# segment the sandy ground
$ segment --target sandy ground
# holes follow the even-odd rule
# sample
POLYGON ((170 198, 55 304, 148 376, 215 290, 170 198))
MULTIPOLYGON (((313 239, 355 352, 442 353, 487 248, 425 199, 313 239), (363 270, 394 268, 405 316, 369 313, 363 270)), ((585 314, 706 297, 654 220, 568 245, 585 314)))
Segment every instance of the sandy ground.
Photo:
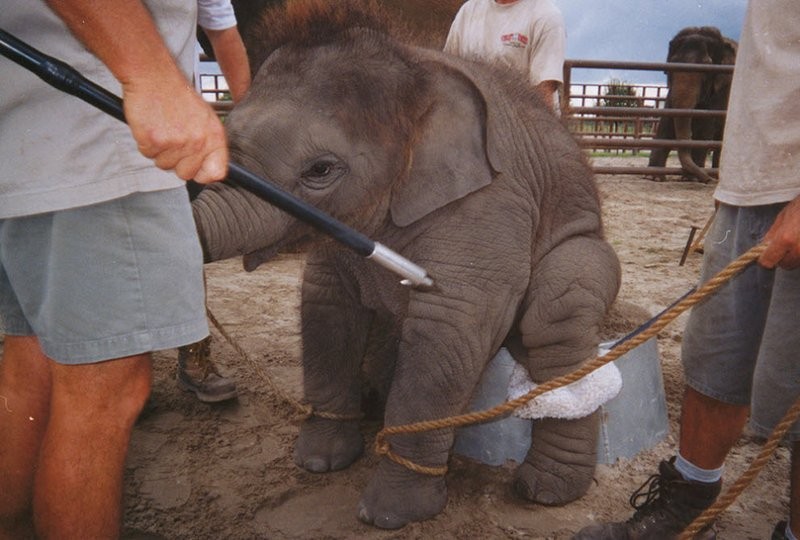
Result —
MULTIPOLYGON (((285 255, 247 274, 237 259, 213 264, 207 267, 210 310, 250 360, 245 359, 214 330, 213 354, 222 370, 236 379, 241 392, 238 401, 214 406, 204 405, 178 389, 174 381, 176 351, 158 353, 153 395, 135 429, 125 475, 124 527, 177 539, 313 538, 318 539, 515 538, 564 539, 594 519, 626 519, 630 514, 627 497, 656 470, 658 462, 674 453, 682 380, 679 351, 685 315, 678 319, 657 337, 669 412, 670 434, 662 442, 633 458, 598 467, 595 483, 585 497, 560 509, 521 503, 509 491, 512 466, 492 467, 455 455, 447 476, 450 498, 446 509, 437 518, 396 531, 380 531, 359 523, 355 515, 357 500, 378 459, 370 452, 347 470, 318 476, 295 467, 291 455, 298 428, 292 407, 283 396, 300 397, 298 295, 303 256, 285 255)), ((632 176, 599 176, 608 236, 621 260, 624 274, 620 298, 656 314, 694 285, 701 256, 693 253, 684 266, 678 266, 691 226, 702 227, 712 211, 712 186, 677 181, 658 183, 632 176)), ((781 448, 757 480, 718 521, 719 539, 765 539, 787 511, 788 452, 781 448)), ((726 478, 731 484, 755 456, 760 443, 744 436, 730 458, 726 478)), ((366 423, 364 433, 370 443, 379 426, 366 423)))

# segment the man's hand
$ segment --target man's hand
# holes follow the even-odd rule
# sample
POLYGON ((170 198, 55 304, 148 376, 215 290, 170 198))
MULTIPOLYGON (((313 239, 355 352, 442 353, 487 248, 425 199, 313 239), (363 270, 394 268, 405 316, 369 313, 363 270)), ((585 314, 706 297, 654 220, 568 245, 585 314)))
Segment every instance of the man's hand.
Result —
POLYGON ((775 222, 766 234, 763 241, 769 245, 759 258, 758 263, 767 268, 773 268, 777 266, 784 269, 793 269, 800 268, 800 196, 798 196, 785 207, 778 215, 775 222))
POLYGON ((137 80, 123 85, 123 101, 126 119, 142 155, 152 159, 158 167, 167 170, 174 170, 179 177, 185 180, 193 179, 200 183, 208 183, 226 177, 228 161, 227 142, 222 124, 212 109, 195 91, 178 71, 170 77, 159 77, 157 81, 137 80))
POLYGON ((174 170, 180 178, 205 183, 223 179, 227 173, 228 153, 223 127, 211 108, 194 90, 179 69, 161 37, 149 12, 141 0, 107 0, 101 3, 78 0, 45 0, 64 21, 76 37, 103 61, 122 85, 125 117, 142 154, 154 160, 156 166, 168 170, 174 170))

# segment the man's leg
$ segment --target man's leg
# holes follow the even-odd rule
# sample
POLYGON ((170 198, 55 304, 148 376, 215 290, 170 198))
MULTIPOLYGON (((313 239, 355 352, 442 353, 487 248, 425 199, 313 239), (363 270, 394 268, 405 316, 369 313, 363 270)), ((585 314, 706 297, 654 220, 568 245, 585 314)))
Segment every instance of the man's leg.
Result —
POLYGON ((729 451, 741 435, 749 415, 749 407, 724 403, 704 395, 687 386, 683 400, 680 427, 679 453, 682 457, 697 467, 709 470, 722 467, 729 451))
POLYGON ((51 414, 43 440, 35 477, 33 506, 36 531, 42 538, 113 538, 119 535, 124 464, 133 425, 149 394, 151 382, 151 365, 149 353, 100 363, 74 366, 51 363, 52 383, 51 414))
POLYGON ((0 540, 33 537, 33 526, 31 510, 34 472, 41 443, 48 421, 50 390, 50 372, 47 358, 43 355, 35 337, 5 336, 3 346, 3 360, 0 364, 0 442, 0 477, 2 481, 0 492, 0 540))

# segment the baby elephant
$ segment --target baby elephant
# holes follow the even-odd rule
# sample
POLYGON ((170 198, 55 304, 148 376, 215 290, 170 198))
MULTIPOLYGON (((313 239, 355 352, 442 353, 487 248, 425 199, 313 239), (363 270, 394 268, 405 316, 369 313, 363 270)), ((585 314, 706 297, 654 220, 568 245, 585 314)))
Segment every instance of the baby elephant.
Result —
MULTIPOLYGON (((302 425, 294 454, 298 465, 316 473, 346 468, 362 454, 364 444, 359 429, 364 371, 386 381, 384 425, 391 426, 447 417, 464 411, 488 361, 505 344, 537 383, 571 372, 596 354, 599 325, 617 293, 620 273, 617 257, 603 236, 600 205, 592 174, 572 136, 520 76, 414 46, 393 37, 382 19, 348 1, 288 3, 286 19, 266 32, 270 40, 250 91, 226 121, 233 159, 427 269, 435 286, 415 289, 402 286, 393 274, 330 241, 318 240, 310 248, 302 286, 302 326, 304 395, 317 413, 302 425)), ((525 499, 550 505, 564 504, 584 494, 594 476, 598 413, 578 420, 544 420, 535 424, 530 451, 515 473, 514 490, 525 499)), ((225 184, 206 188, 193 205, 207 261, 284 247, 308 236, 310 228, 245 191, 225 184)), ((418 473, 383 457, 357 508, 359 519, 384 529, 433 517, 446 506, 445 476, 418 473)), ((444 469, 453 441, 452 428, 387 438, 393 453, 419 465, 444 469)))

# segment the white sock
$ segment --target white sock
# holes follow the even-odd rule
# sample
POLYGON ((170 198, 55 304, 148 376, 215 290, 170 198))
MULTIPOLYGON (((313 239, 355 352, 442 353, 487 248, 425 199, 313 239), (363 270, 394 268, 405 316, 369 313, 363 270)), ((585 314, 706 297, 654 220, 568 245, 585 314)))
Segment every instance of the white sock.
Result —
POLYGON ((691 463, 685 459, 678 452, 674 465, 677 471, 682 475, 684 479, 694 481, 706 483, 713 483, 721 480, 724 466, 716 469, 703 469, 691 463))

